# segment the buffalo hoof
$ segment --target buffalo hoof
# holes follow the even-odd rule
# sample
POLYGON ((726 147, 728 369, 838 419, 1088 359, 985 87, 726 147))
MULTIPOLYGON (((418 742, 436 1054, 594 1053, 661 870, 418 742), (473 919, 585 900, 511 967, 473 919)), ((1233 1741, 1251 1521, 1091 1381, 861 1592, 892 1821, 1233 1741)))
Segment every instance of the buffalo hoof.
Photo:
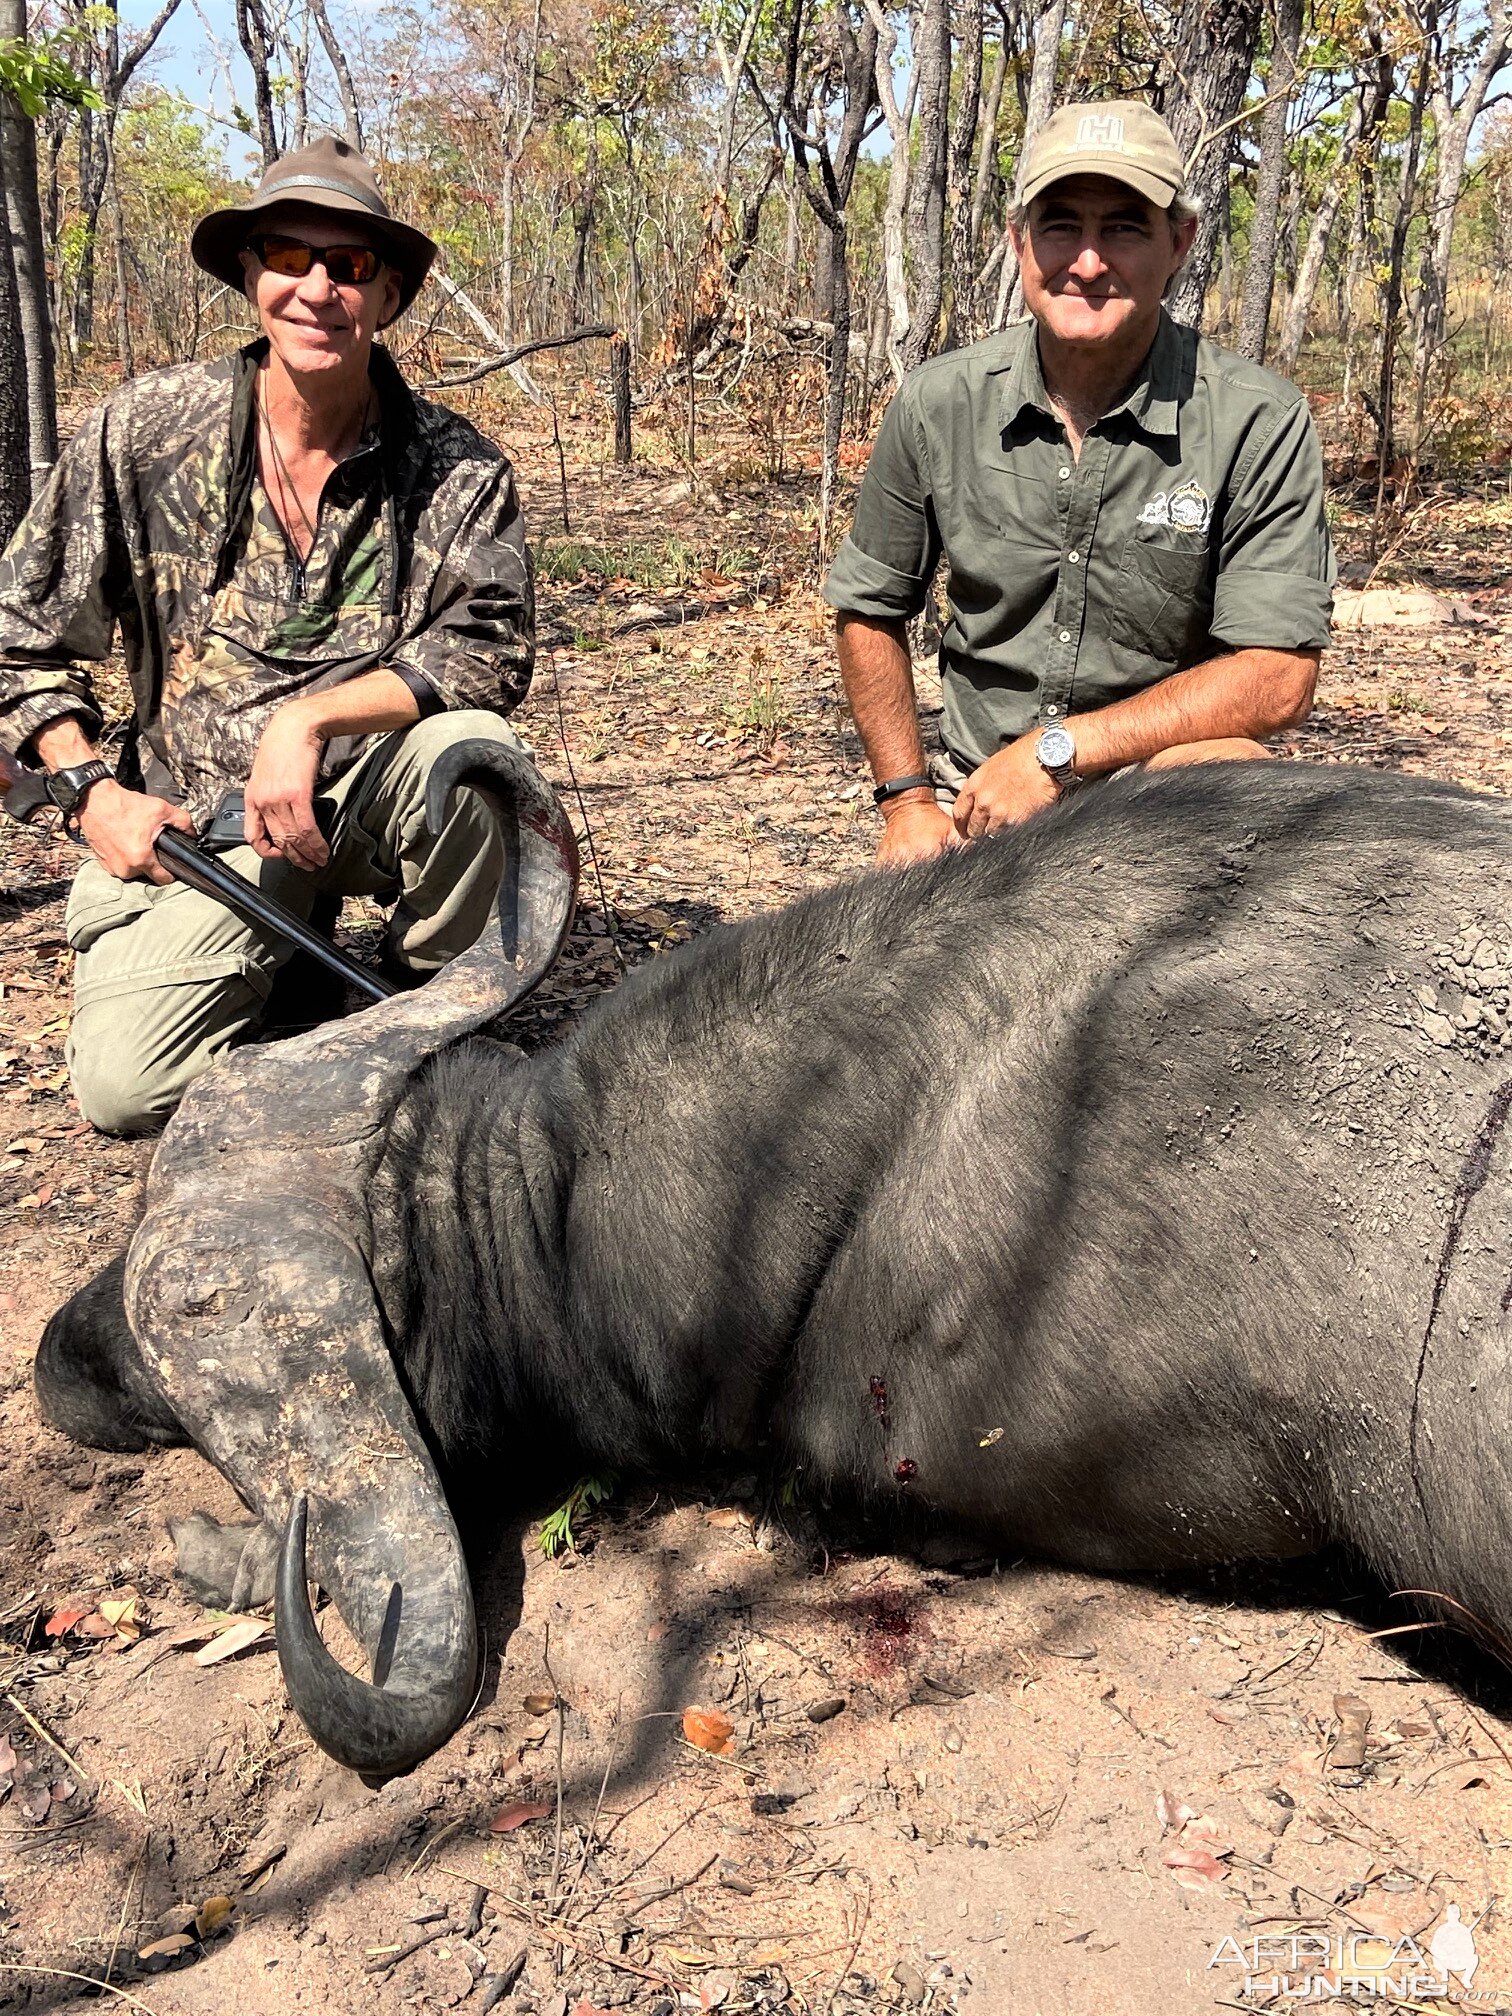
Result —
POLYGON ((178 1576, 195 1599, 205 1606, 240 1612, 272 1601, 279 1546, 279 1534, 257 1521, 220 1523, 202 1510, 168 1521, 176 1552, 178 1576))

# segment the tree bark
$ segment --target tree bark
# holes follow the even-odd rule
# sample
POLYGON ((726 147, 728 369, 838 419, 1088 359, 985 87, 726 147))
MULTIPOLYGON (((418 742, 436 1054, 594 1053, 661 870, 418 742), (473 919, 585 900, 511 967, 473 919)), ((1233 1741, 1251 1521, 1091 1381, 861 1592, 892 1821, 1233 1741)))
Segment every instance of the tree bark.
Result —
POLYGON ((1268 102, 1262 119, 1260 160, 1256 183, 1249 252, 1240 307, 1237 351, 1256 362, 1264 362, 1274 287, 1277 233, 1286 163, 1286 129, 1297 77, 1297 54, 1302 27, 1303 0, 1277 0, 1273 49, 1267 85, 1268 102))
POLYGON ((908 198, 908 239, 914 278, 913 315, 902 355, 906 369, 917 365, 933 349, 944 293, 945 233, 950 138, 949 111, 952 53, 949 0, 924 0, 916 28, 918 146, 908 198))
MULTIPOLYGON (((1490 83, 1506 59, 1512 43, 1512 4, 1507 0, 1490 0, 1481 53, 1458 106, 1451 104, 1451 81, 1446 75, 1434 95, 1437 158, 1433 204, 1424 263, 1424 298, 1417 362, 1419 374, 1426 373, 1434 351, 1443 343, 1446 327, 1449 274, 1455 218, 1465 177, 1469 139, 1484 104, 1490 83)), ((1448 25, 1451 38, 1459 18, 1456 7, 1448 25)))
POLYGON ((1377 435, 1377 494, 1367 551, 1372 562, 1379 553, 1394 451, 1397 320, 1400 309, 1407 237, 1415 202, 1425 112, 1432 73, 1436 7, 1430 0, 1409 115, 1407 150, 1403 164, 1380 313, 1381 345, 1376 409, 1377 435))
MULTIPOLYGON (((1031 144, 1050 115, 1054 105, 1060 53, 1068 0, 1052 0, 1037 15, 1033 29, 1033 55, 1025 105, 1023 138, 1014 178, 1016 192, 1022 186, 1025 163, 1031 144)), ((1018 312, 1022 304, 1018 262, 1005 228, 1002 260, 992 327, 1000 330, 1011 314, 1018 312)))
POLYGON ((1161 83, 1160 104, 1188 167, 1188 193, 1202 208, 1191 257, 1173 284, 1167 305, 1175 321, 1194 326, 1200 323, 1219 227, 1219 197, 1226 180, 1235 137, 1234 122, 1240 111, 1253 64, 1262 18, 1262 0, 1192 0, 1182 15, 1181 30, 1161 83))
POLYGON ((631 352, 629 340, 621 334, 611 340, 610 369, 615 433, 614 460, 617 466, 629 466, 632 460, 631 352))
POLYGON ((1290 376, 1298 360, 1310 312, 1365 121, 1365 99, 1363 91, 1352 100, 1348 121, 1317 206, 1282 325, 1274 362, 1281 375, 1290 376))
POLYGON ((345 138, 357 151, 363 148, 363 132, 359 107, 351 72, 342 46, 331 24, 325 0, 306 0, 335 79, 343 111, 345 138))
POLYGON ((985 0, 964 0, 956 116, 950 131, 946 197, 950 247, 949 265, 950 303, 942 349, 949 350, 969 340, 973 317, 976 247, 973 231, 973 160, 982 101, 985 26, 983 17, 985 0))
MULTIPOLYGON (((20 301, 8 233, 0 233, 0 545, 7 544, 24 514, 31 497, 30 457, 31 447, 27 385, 20 301)), ((9 196, 4 161, 0 156, 0 196, 9 196)))
MULTIPOLYGON (((0 172, 3 176, 10 246, 24 348, 30 435, 29 460, 34 482, 51 467, 57 456, 55 361, 39 188, 35 123, 7 93, 0 97, 0 172)), ((22 42, 27 36, 26 0, 0 0, 0 39, 22 42)))
POLYGON ((256 122, 264 169, 272 165, 279 153, 269 70, 271 50, 269 32, 261 0, 235 0, 235 16, 238 38, 252 72, 256 122))

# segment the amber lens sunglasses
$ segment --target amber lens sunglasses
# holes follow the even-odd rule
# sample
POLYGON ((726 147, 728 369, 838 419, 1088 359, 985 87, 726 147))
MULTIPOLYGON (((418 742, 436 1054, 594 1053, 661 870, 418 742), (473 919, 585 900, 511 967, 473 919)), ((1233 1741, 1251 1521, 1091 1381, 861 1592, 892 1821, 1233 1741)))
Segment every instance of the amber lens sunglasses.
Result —
POLYGON ((355 244, 316 247, 293 237, 269 234, 249 240, 250 247, 265 267, 283 277, 302 278, 308 275, 316 263, 323 265, 332 285, 367 285, 377 277, 384 262, 380 253, 370 246, 355 244))

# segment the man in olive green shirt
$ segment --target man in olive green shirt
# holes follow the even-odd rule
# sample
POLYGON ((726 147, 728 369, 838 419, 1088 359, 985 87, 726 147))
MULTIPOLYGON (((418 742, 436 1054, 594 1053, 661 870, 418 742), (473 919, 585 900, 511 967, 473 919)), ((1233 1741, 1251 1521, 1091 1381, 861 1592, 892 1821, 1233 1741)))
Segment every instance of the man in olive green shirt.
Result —
POLYGON ((1118 101, 1062 107, 1032 147, 1013 233, 1030 320, 911 372, 889 406, 859 496, 854 527, 832 566, 824 592, 837 613, 842 676, 877 784, 885 825, 877 859, 894 866, 1034 815, 1071 785, 1127 766, 1264 755, 1259 739, 1306 718, 1328 629, 1334 571, 1325 518, 1321 455, 1305 400, 1291 384, 1173 324, 1160 303, 1191 247, 1197 217, 1183 197, 1184 167, 1166 123, 1142 103, 1118 101), (923 609, 942 553, 949 569, 949 616, 940 647, 948 778, 960 787, 951 813, 938 804, 920 738, 905 624, 923 609))

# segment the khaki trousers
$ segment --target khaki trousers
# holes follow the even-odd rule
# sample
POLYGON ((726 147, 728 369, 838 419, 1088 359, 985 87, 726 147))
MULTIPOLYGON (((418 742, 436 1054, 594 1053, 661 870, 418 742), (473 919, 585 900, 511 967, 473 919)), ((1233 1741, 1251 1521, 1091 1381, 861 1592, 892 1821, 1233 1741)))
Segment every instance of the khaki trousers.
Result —
MULTIPOLYGON (((68 898, 65 932, 76 954, 74 1014, 66 1051, 75 1093, 84 1116, 104 1132, 138 1133, 162 1126, 188 1088, 222 1053, 257 1034, 276 971, 292 956, 290 948, 241 922, 216 901, 184 886, 118 881, 90 857, 81 867, 68 898)), ((319 895, 370 896, 394 903, 385 950, 418 973, 433 972, 473 944, 486 924, 503 868, 495 819, 476 792, 460 790, 441 834, 431 836, 423 819, 426 779, 438 754, 457 740, 481 736, 520 750, 521 741, 497 715, 482 711, 442 712, 384 739, 320 795, 335 806, 327 827, 331 860, 316 873, 261 859, 249 846, 231 850, 220 858, 304 919, 319 895)))

